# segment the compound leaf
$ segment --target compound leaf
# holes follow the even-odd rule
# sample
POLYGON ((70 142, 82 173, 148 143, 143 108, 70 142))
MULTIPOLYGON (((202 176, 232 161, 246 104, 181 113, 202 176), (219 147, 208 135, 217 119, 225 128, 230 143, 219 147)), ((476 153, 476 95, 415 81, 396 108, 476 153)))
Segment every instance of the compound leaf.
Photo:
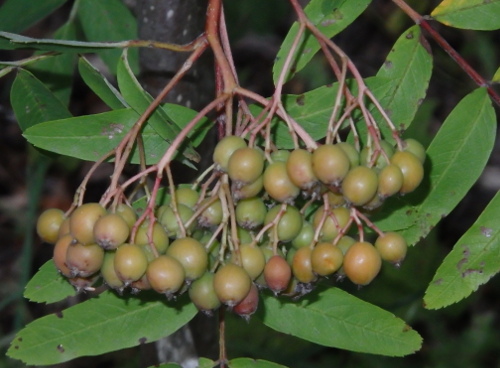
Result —
MULTIPOLYGON (((94 41, 103 42, 129 40, 137 39, 138 32, 136 19, 122 1, 118 0, 108 0, 104 1, 98 0, 81 0, 78 9, 78 13, 85 36, 88 41, 94 41)), ((100 55, 112 73, 116 74, 117 64, 121 54, 121 50, 107 50, 100 52, 100 55)), ((139 69, 138 54, 138 50, 134 49, 130 51, 130 64, 133 71, 137 73, 139 69)))
POLYGON ((389 199, 383 209, 373 219, 381 229, 400 231, 409 244, 414 244, 421 238, 427 235, 433 227, 457 205, 482 173, 493 147, 496 131, 496 118, 491 102, 484 88, 479 88, 463 98, 450 114, 428 148, 424 181, 415 192, 400 198, 389 199))
POLYGON ((24 297, 33 302, 42 303, 53 303, 64 299, 70 296, 76 295, 75 288, 69 283, 67 279, 58 272, 52 260, 48 260, 45 264, 41 266, 39 270, 27 284, 24 293, 24 297))
MULTIPOLYGON (((370 4, 371 0, 360 0, 356 1, 342 0, 313 0, 304 9, 306 14, 311 21, 326 37, 330 38, 339 33, 355 20, 366 8, 370 4)), ((300 39, 298 48, 292 58, 291 70, 288 71, 285 78, 285 82, 292 78, 294 74, 304 68, 320 48, 318 41, 307 29, 300 39)), ((277 82, 281 73, 289 51, 299 30, 299 26, 296 21, 291 28, 282 44, 273 67, 273 78, 275 84, 277 82)))
POLYGON ((436 20, 444 24, 452 27, 476 30, 495 30, 500 28, 500 0, 444 0, 432 11, 431 16, 436 20))
POLYGON ((28 365, 45 365, 61 363, 78 357, 90 355, 97 355, 157 340, 174 332, 191 320, 197 312, 196 307, 185 298, 177 301, 175 307, 170 306, 164 297, 155 294, 144 292, 137 296, 131 297, 118 296, 113 291, 106 291, 98 296, 69 308, 57 314, 53 314, 37 319, 29 324, 16 335, 7 353, 12 358, 21 360, 28 365))
POLYGON ((34 126, 46 121, 70 117, 71 115, 65 105, 38 79, 31 73, 25 70, 20 69, 13 83, 11 91, 11 103, 18 122, 23 131, 34 126))
POLYGON ((280 332, 292 335, 320 345, 339 348, 359 352, 393 356, 404 356, 419 350, 422 342, 420 335, 401 320, 390 313, 376 306, 361 300, 338 288, 329 288, 313 296, 314 300, 303 300, 299 302, 284 301, 274 297, 264 297, 265 313, 261 317, 266 325, 280 332), (300 321, 300 323, 290 323, 290 321, 300 321))
POLYGON ((500 227, 498 223, 500 216, 500 192, 498 192, 468 231, 458 240, 453 249, 447 256, 437 271, 432 282, 428 286, 424 299, 425 306, 429 309, 438 309, 457 302, 468 296, 500 271, 500 227))

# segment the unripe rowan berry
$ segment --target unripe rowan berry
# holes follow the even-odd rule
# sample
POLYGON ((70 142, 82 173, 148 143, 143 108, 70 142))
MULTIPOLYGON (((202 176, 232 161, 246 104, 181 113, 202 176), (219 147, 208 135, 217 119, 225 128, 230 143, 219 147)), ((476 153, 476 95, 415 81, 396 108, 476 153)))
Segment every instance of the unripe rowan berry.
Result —
POLYGON ((400 193, 403 194, 409 193, 413 191, 418 187, 422 180, 424 175, 424 171, 423 166, 420 160, 414 155, 410 152, 404 151, 398 151, 393 155, 391 159, 391 163, 396 165, 400 168, 403 175, 403 184, 400 190, 400 193))
POLYGON ((379 253, 382 259, 389 262, 395 264, 393 265, 399 266, 406 256, 408 246, 406 241, 403 236, 398 233, 392 232, 387 232, 383 235, 378 237, 375 242, 375 247, 379 253))
POLYGON ((348 157, 345 153, 344 150, 336 145, 330 144, 326 144, 317 148, 312 155, 312 160, 313 172, 320 181, 328 185, 338 185, 343 179, 349 170, 350 166, 350 162, 348 157))
POLYGON ((96 244, 92 244, 84 245, 80 243, 72 244, 68 247, 66 255, 66 264, 70 271, 72 277, 78 276, 81 277, 88 277, 99 271, 102 265, 104 257, 104 250, 96 244))
POLYGON ((300 194, 300 188, 298 187, 292 182, 287 173, 286 163, 280 161, 276 161, 271 164, 265 169, 263 177, 263 183, 265 191, 270 197, 279 202, 290 203, 300 194))
POLYGON ((357 166, 348 172, 342 183, 342 192, 347 201, 356 206, 361 206, 369 202, 377 193, 378 181, 378 177, 374 170, 365 166, 357 166))
POLYGON ((159 293, 164 294, 168 297, 172 297, 182 286, 185 280, 185 273, 184 269, 178 260, 167 255, 162 255, 149 263, 146 272, 147 277, 152 288, 159 293))
POLYGON ((344 257, 343 268, 346 275, 352 282, 358 285, 368 285, 377 275, 381 268, 381 258, 378 252, 373 245, 367 242, 357 242, 349 247, 344 257))
POLYGON ((213 160, 216 165, 216 169, 227 173, 228 165, 228 161, 232 155, 237 149, 247 147, 247 144, 243 138, 236 136, 226 136, 219 141, 216 146, 213 155, 213 160))
POLYGON ((343 260, 343 255, 341 250, 336 246, 330 243, 325 242, 321 242, 316 245, 312 251, 311 256, 311 260, 312 270, 317 274, 321 276, 326 276, 330 275, 339 270, 342 264, 343 260))
POLYGON ((181 264, 185 271, 185 276, 186 280, 195 280, 206 272, 208 264, 208 255, 203 245, 195 239, 190 237, 180 238, 173 241, 167 250, 166 254, 171 257, 176 259, 181 264))
POLYGON ((94 225, 94 236, 95 242, 105 250, 111 250, 115 249, 122 244, 128 239, 130 233, 130 229, 127 223, 123 217, 117 214, 110 213, 99 218, 94 225))
POLYGON ((39 237, 44 241, 48 243, 55 244, 59 236, 59 231, 62 224, 65 219, 64 212, 61 210, 56 208, 52 208, 44 211, 38 218, 36 226, 36 230, 39 237))
POLYGON ((278 255, 273 255, 267 262, 264 269, 264 275, 265 281, 269 289, 276 294, 286 289, 291 279, 292 275, 292 271, 290 266, 287 262, 282 256, 278 255))
MULTIPOLYGON (((302 215, 296 207, 288 205, 285 211, 282 216, 277 223, 277 232, 278 240, 285 242, 291 241, 293 239, 298 235, 302 227, 303 218, 302 215)), ((281 209, 281 205, 277 205, 269 210, 265 218, 265 223, 266 225, 270 223, 276 219, 281 209)), ((269 231, 271 235, 275 232, 272 226, 269 231)))
POLYGON ((312 155, 309 151, 302 149, 296 149, 291 152, 289 157, 286 163, 286 169, 287 175, 291 182, 296 186, 302 189, 309 190, 315 186, 319 182, 313 171, 312 164, 312 155))
POLYGON ((303 283, 309 283, 316 280, 316 277, 313 272, 312 268, 311 259, 311 255, 312 251, 310 247, 302 247, 297 250, 293 258, 292 265, 292 271, 295 278, 299 281, 303 283))
POLYGON ((134 244, 125 243, 116 249, 114 260, 114 268, 119 278, 127 285, 141 278, 144 274, 148 265, 148 261, 147 256, 142 246, 134 244))
POLYGON ((70 217, 70 231, 73 236, 80 244, 85 245, 95 243, 93 228, 98 219, 107 213, 105 209, 98 203, 88 203, 82 205, 74 210, 70 217))
POLYGON ((246 229, 255 229, 259 227, 264 223, 267 212, 267 208, 262 198, 258 197, 254 197, 245 199, 238 202, 235 209, 236 220, 239 226, 246 229))
POLYGON ((241 301, 233 307, 232 311, 248 321, 258 308, 259 302, 259 293, 256 285, 252 283, 249 291, 242 301, 241 301))
POLYGON ((202 312, 210 314, 213 310, 217 309, 221 305, 220 301, 215 292, 214 285, 214 274, 207 271, 201 277, 196 280, 192 282, 189 288, 189 296, 194 305, 202 312))
POLYGON ((240 148, 233 152, 233 153, 229 159, 227 172, 231 180, 238 186, 242 186, 253 182, 259 178, 263 171, 264 167, 264 156, 261 150, 257 148, 246 147, 240 148))
POLYGON ((217 296, 222 303, 228 305, 229 307, 233 307, 244 299, 249 293, 252 283, 248 273, 241 267, 232 263, 227 263, 219 268, 215 274, 213 282, 214 282, 214 289, 217 296))

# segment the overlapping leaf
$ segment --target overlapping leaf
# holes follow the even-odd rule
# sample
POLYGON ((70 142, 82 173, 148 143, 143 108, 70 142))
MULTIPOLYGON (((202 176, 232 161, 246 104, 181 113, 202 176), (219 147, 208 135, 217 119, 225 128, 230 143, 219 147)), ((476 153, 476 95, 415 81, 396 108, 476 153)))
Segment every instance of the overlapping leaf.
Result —
MULTIPOLYGON (((78 14, 85 36, 88 41, 106 42, 137 39, 137 20, 121 0, 108 0, 104 1, 98 0, 81 0, 79 4, 78 14)), ((100 55, 110 70, 114 73, 116 73, 117 64, 121 54, 121 50, 108 50, 106 51, 101 51, 100 55)), ((139 69, 138 60, 138 53, 135 49, 130 51, 130 64, 133 71, 137 73, 139 69)))
POLYGON ((480 216, 467 232, 463 235, 441 264, 427 290, 424 299, 426 308, 431 309, 441 308, 457 302, 468 296, 500 271, 500 225, 498 221, 500 217, 500 191, 492 200, 480 216))
POLYGON ((108 106, 113 109, 119 109, 125 107, 129 107, 117 89, 109 82, 107 78, 103 75, 84 57, 80 57, 78 64, 79 72, 84 81, 99 98, 108 106))
MULTIPOLYGON (((350 24, 364 11, 371 1, 369 0, 359 0, 355 1, 343 0, 313 0, 305 7, 305 13, 311 21, 326 37, 330 38, 337 34, 350 24)), ((293 55, 291 71, 287 73, 285 81, 289 80, 294 74, 304 68, 321 47, 316 38, 307 30, 301 38, 297 52, 293 55)), ((289 51, 299 30, 299 26, 296 22, 291 28, 282 44, 277 56, 273 69, 273 79, 276 84, 282 70, 289 51)))
MULTIPOLYGON (((76 62, 76 56, 72 53, 62 53, 51 58, 47 58, 36 63, 31 69, 36 76, 44 83, 65 106, 68 107, 73 84, 73 74, 76 62)), ((53 36, 54 39, 70 40, 77 38, 77 26, 73 21, 69 21, 57 30, 53 36)))
POLYGON ((21 32, 46 16, 64 4, 68 0, 45 0, 41 1, 25 0, 6 0, 0 8, 0 30, 11 32, 21 32))
MULTIPOLYGON (((128 104, 139 114, 143 114, 153 100, 150 94, 144 90, 134 75, 132 70, 128 62, 128 51, 124 50, 119 60, 117 72, 118 85, 121 93, 128 104)), ((149 116, 149 122, 152 128, 170 145, 180 131, 179 127, 171 119, 164 110, 158 108, 149 116)), ((193 150, 192 145, 188 144, 185 148, 183 153, 187 158, 196 162, 199 161, 199 154, 193 150)))
POLYGON ((58 272, 52 260, 48 260, 38 271, 27 284, 23 295, 30 301, 40 303, 53 303, 64 299, 70 296, 76 295, 75 288, 69 283, 67 279, 58 272))
POLYGON ((45 365, 61 363, 81 356, 92 355, 97 355, 157 340, 174 332, 192 319, 197 312, 196 307, 191 303, 187 303, 186 297, 179 300, 172 306, 166 303, 166 299, 156 294, 143 293, 136 297, 122 297, 109 290, 96 297, 67 309, 57 314, 52 314, 33 321, 17 334, 6 354, 12 358, 21 360, 27 364, 45 365))
POLYGON ((401 198, 388 201, 380 213, 373 218, 381 229, 400 231, 409 244, 414 244, 421 238, 427 235, 433 227, 457 205, 481 174, 493 148, 496 131, 496 117, 485 88, 479 88, 464 98, 450 114, 427 150, 428 159, 425 168, 425 176, 424 181, 416 192, 401 198))
POLYGON ((46 86, 31 73, 25 70, 21 69, 15 79, 11 91, 11 103, 18 122, 23 131, 40 123, 51 120, 66 118, 70 117, 71 115, 67 108, 63 104, 46 86))
POLYGON ((372 304, 365 302, 338 288, 331 288, 321 291, 313 300, 304 300, 300 302, 283 301, 274 297, 264 297, 265 313, 261 317, 266 325, 278 331, 304 339, 320 345, 345 349, 353 351, 391 356, 402 356, 410 354, 420 349, 422 340, 418 333, 392 314, 372 304), (290 321, 300 321, 300 323, 294 323, 290 321))
POLYGON ((500 28, 500 0, 444 0, 432 11, 431 15, 434 19, 444 24, 452 27, 479 30, 495 30, 500 28))

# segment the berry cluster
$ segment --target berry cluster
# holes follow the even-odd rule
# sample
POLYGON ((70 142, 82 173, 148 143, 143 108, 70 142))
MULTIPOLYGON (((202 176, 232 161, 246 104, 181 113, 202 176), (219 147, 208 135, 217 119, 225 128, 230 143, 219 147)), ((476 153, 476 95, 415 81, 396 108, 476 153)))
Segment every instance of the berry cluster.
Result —
POLYGON ((54 244, 54 262, 58 270, 79 289, 89 288, 101 278, 106 285, 121 292, 128 287, 134 292, 150 288, 172 299, 186 291, 199 310, 209 313, 224 304, 240 315, 249 316, 257 309, 259 297, 258 289, 267 288, 276 294, 298 297, 309 291, 317 280, 334 274, 339 278, 346 277, 357 285, 368 285, 380 271, 382 260, 398 265, 405 259, 407 245, 405 239, 397 233, 380 231, 368 216, 390 196, 412 192, 422 182, 425 150, 415 139, 398 140, 396 147, 381 139, 361 149, 345 142, 323 144, 314 149, 276 150, 263 150, 238 136, 227 136, 219 141, 213 153, 214 164, 191 186, 169 186, 169 196, 163 205, 155 208, 155 198, 149 198, 148 206, 141 215, 123 201, 115 201, 105 209, 104 202, 82 204, 65 213, 57 209, 49 209, 40 216, 37 226, 38 235, 45 241, 54 244), (377 236, 374 244, 368 243, 364 228, 369 227, 377 236))

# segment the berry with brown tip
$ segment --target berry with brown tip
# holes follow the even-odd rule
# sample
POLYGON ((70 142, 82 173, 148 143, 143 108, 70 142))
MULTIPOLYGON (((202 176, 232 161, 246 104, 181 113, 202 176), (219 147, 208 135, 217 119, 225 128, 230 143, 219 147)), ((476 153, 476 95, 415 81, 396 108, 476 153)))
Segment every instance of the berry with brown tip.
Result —
POLYGON ((114 260, 114 268, 119 278, 127 285, 134 281, 139 280, 144 274, 148 265, 148 261, 147 256, 142 246, 134 244, 125 243, 116 249, 114 260))
POLYGON ((241 267, 232 263, 227 263, 219 268, 215 274, 213 282, 215 292, 221 303, 228 305, 229 307, 233 307, 240 302, 246 297, 250 290, 252 282, 247 272, 241 267))
POLYGON ((231 192, 234 200, 236 201, 248 198, 255 197, 262 191, 263 187, 263 175, 260 175, 254 182, 244 185, 237 185, 237 183, 231 183, 231 192))
POLYGON ((261 150, 257 148, 245 147, 244 148, 240 148, 233 152, 233 153, 229 159, 227 172, 231 180, 238 186, 242 186, 253 182, 258 179, 263 172, 264 168, 264 156, 261 150))
POLYGON ((80 243, 72 244, 68 247, 66 255, 66 264, 70 271, 71 276, 88 277, 99 271, 102 265, 104 257, 104 250, 96 244, 92 244, 84 245, 80 243))
POLYGON ((162 255, 149 263, 147 267, 146 274, 151 287, 157 292, 165 295, 170 298, 183 286, 185 279, 185 273, 184 269, 178 260, 167 255, 162 255))
POLYGON ((381 258, 384 260, 394 264, 394 265, 399 266, 406 256, 408 246, 406 241, 403 236, 398 233, 394 232, 387 232, 383 235, 378 237, 375 242, 375 247, 380 254, 381 258))
POLYGON ((258 197, 254 197, 245 199, 238 202, 235 209, 236 220, 239 226, 245 229, 255 229, 259 227, 264 223, 267 212, 267 208, 262 198, 258 197))
POLYGON ((218 226, 222 222, 223 216, 223 211, 221 202, 218 198, 214 200, 213 198, 206 198, 199 204, 200 208, 205 208, 201 213, 198 218, 198 223, 201 227, 212 228, 218 226))
POLYGON ((125 283, 119 278, 114 267, 115 251, 108 251, 110 252, 105 252, 102 266, 100 271, 104 281, 106 285, 111 288, 121 291, 125 287, 125 283))
POLYGON ((291 279, 292 275, 292 271, 290 266, 287 262, 282 256, 278 255, 274 255, 268 260, 264 269, 264 275, 265 281, 269 289, 276 294, 286 289, 291 279))
POLYGON ((111 250, 115 249, 122 244, 128 239, 130 233, 130 229, 124 218, 120 215, 111 213, 112 214, 107 214, 99 218, 94 225, 94 236, 95 242, 105 250, 111 250))
POLYGON ((232 311, 243 318, 247 321, 250 319, 251 315, 255 313, 258 308, 259 302, 259 293, 256 285, 252 283, 249 293, 244 297, 245 298, 233 307, 232 311))

